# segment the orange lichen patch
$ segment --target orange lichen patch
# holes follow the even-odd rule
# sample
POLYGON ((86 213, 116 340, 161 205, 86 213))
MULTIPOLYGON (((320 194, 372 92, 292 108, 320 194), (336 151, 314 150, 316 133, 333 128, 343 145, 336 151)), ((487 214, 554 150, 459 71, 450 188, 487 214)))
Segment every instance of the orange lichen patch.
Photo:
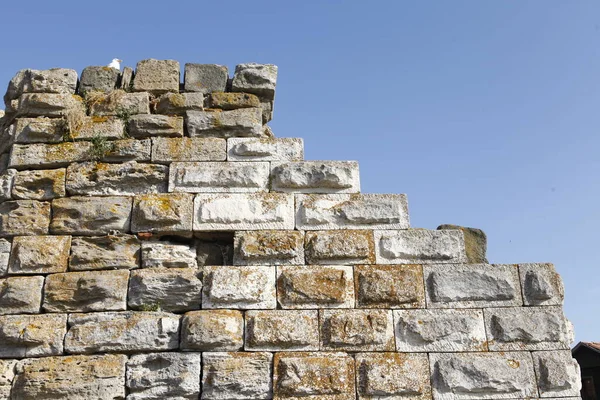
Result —
POLYGON ((260 101, 258 97, 252 94, 237 92, 230 93, 220 92, 214 92, 210 94, 209 103, 211 108, 223 109, 224 110, 230 110, 242 108, 247 108, 260 107, 260 101))
POLYGON ((425 296, 423 282, 423 274, 421 265, 359 265, 355 267, 355 288, 357 295, 357 306, 369 308, 413 308, 425 306, 425 296))
POLYGON ((339 260, 350 259, 361 259, 365 263, 375 263, 375 248, 373 236, 373 232, 366 230, 335 230, 333 231, 319 231, 307 232, 305 239, 305 247, 309 261, 339 260))
POLYGON ((240 237, 240 251, 241 255, 248 259, 269 257, 274 256, 285 257, 290 258, 295 256, 298 251, 302 251, 302 234, 297 231, 285 231, 267 230, 269 231, 247 232, 240 237))
POLYGON ((348 278, 345 271, 340 269, 327 267, 318 267, 309 267, 287 268, 282 272, 277 281, 277 288, 283 302, 291 304, 320 303, 325 304, 338 303, 342 303, 347 300, 348 288, 348 278))
POLYGON ((110 119, 106 116, 92 116, 91 119, 92 122, 95 123, 103 123, 108 121, 110 119))

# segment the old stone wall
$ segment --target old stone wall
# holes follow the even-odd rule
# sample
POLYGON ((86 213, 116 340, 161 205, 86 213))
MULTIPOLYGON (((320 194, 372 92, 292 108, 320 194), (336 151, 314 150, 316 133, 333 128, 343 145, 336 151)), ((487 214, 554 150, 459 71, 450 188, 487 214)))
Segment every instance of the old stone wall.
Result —
POLYGON ((266 123, 272 118, 277 66, 241 63, 231 78, 225 66, 186 63, 182 85, 178 61, 144 59, 135 70, 88 66, 81 74, 65 69, 19 71, 7 88, 0 144, 0 399, 396 399, 413 400, 579 398, 579 371, 568 349, 573 339, 570 323, 563 317, 563 284, 551 264, 488 265, 468 258, 462 229, 429 230, 411 229, 405 194, 361 194, 358 163, 351 161, 304 161, 302 138, 275 138, 266 123))

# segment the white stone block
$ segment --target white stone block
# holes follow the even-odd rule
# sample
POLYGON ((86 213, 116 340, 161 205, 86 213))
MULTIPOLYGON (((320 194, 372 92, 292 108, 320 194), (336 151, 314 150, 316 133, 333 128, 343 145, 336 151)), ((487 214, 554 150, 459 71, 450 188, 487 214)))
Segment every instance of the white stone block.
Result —
POLYGON ((202 309, 274 309, 276 305, 275 266, 205 266, 204 271, 202 302, 202 309))
POLYGON ((229 138, 227 141, 227 161, 302 161, 304 157, 304 149, 303 140, 299 138, 229 138))
POLYGON ((360 182, 358 161, 298 161, 296 162, 271 162, 271 170, 272 190, 280 192, 307 193, 360 193, 360 182))
POLYGON ((466 256, 463 233, 457 230, 434 230, 412 229, 408 230, 374 230, 375 240, 376 264, 422 264, 445 263, 463 263, 467 261, 466 256))
POLYGON ((269 162, 263 162, 174 162, 170 165, 169 178, 169 192, 212 193, 241 193, 267 191, 269 182, 269 162))

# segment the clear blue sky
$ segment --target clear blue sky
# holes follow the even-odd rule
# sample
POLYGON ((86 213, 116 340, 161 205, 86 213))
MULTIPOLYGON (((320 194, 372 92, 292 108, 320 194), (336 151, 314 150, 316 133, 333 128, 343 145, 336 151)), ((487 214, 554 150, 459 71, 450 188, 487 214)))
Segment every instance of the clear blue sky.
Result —
POLYGON ((554 262, 566 285, 566 314, 574 323, 578 340, 600 340, 600 322, 596 309, 600 293, 600 50, 600 2, 596 0, 434 1, 180 1, 62 1, 32 0, 25 2, 10 1, 2 4, 0 81, 5 85, 18 69, 64 67, 81 71, 86 65, 105 65, 116 56, 130 66, 145 58, 172 59, 187 62, 226 64, 232 70, 237 63, 253 61, 278 64, 279 72, 273 128, 278 137, 304 137, 307 159, 359 160, 364 193, 407 193, 413 227, 435 228, 443 222, 483 228, 489 239, 488 259, 493 263, 554 262))

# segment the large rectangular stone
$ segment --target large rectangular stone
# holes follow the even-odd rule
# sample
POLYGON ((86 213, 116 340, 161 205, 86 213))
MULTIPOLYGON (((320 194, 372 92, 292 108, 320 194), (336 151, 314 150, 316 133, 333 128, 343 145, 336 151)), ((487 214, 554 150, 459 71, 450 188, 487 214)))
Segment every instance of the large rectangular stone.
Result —
POLYGON ((356 308, 425 308, 425 291, 423 283, 423 274, 421 265, 358 265, 354 267, 354 278, 356 290, 356 308))
POLYGON ((50 221, 50 214, 51 212, 50 203, 31 200, 17 200, 15 201, 6 201, 0 204, 0 237, 6 237, 22 235, 40 235, 47 234, 50 221))
POLYGON ((569 396, 578 397, 582 386, 581 379, 581 371, 578 363, 572 356, 570 350, 563 350, 561 351, 541 351, 532 353, 539 391, 542 398, 553 397, 565 397, 569 396))
POLYGON ((304 265, 304 233, 292 230, 288 231, 268 230, 263 231, 239 231, 235 232, 234 241, 234 265, 304 265))
POLYGON ((209 193, 241 193, 263 191, 268 191, 269 179, 269 162, 239 162, 235 163, 225 162, 175 162, 170 165, 169 174, 169 192, 209 193))
POLYGON ((227 161, 302 161, 304 158, 304 146, 302 138, 229 138, 227 141, 227 161))
POLYGON ((74 94, 42 93, 25 93, 19 97, 17 107, 17 114, 26 117, 62 117, 74 112, 85 116, 85 106, 82 98, 74 94))
POLYGON ((16 99, 24 93, 55 93, 74 94, 77 84, 77 73, 74 69, 55 68, 45 70, 23 69, 17 72, 9 83, 5 98, 7 105, 10 100, 16 99))
POLYGON ((129 135, 135 138, 145 138, 161 136, 170 137, 182 137, 184 132, 184 127, 183 118, 178 116, 171 116, 155 114, 140 114, 130 118, 127 125, 127 131, 129 135))
POLYGON ((151 232, 158 235, 165 234, 178 234, 184 236, 191 236, 192 232, 193 206, 193 195, 182 193, 163 193, 159 194, 147 194, 135 196, 133 204, 131 230, 134 232, 151 232))
POLYGON ((454 263, 463 263, 467 261, 462 230, 435 230, 412 229, 408 230, 374 230, 376 256, 377 264, 421 264, 454 263))
POLYGON ((71 240, 71 236, 20 236, 13 239, 11 255, 8 270, 10 274, 43 274, 65 272, 67 269, 71 240))
POLYGON ((199 311, 191 311, 186 313, 183 318, 181 332, 181 349, 185 351, 207 351, 211 352, 220 351, 237 351, 243 349, 244 339, 244 317, 242 312, 237 310, 203 310, 199 311))
POLYGON ((44 170, 22 171, 17 172, 15 176, 14 183, 12 187, 12 197, 16 199, 29 200, 49 200, 60 197, 64 197, 66 194, 65 182, 66 176, 66 169, 60 168, 61 169, 44 170))
POLYGON ((150 242, 143 242, 141 247, 142 263, 142 268, 156 268, 160 267, 171 268, 193 268, 197 266, 196 253, 195 247, 186 244, 166 242, 150 242))
POLYGON ((88 100, 90 111, 90 115, 95 116, 124 116, 142 114, 150 114, 150 103, 149 94, 145 92, 135 93, 128 93, 121 90, 115 90, 105 95, 97 98, 92 101, 88 100))
POLYGON ((132 205, 132 199, 129 197, 77 197, 61 198, 53 200, 52 205, 53 218, 50 227, 53 234, 71 234, 85 236, 90 236, 108 234, 114 234, 114 232, 127 232, 130 228, 130 220, 132 205))
POLYGON ((271 174, 272 190, 280 192, 309 193, 360 193, 360 185, 359 169, 357 161, 298 161, 294 162, 271 162, 271 174))
POLYGON ((63 340, 65 336, 67 325, 67 315, 63 314, 35 314, 31 315, 6 315, 0 316, 0 358, 21 358, 59 355, 63 353, 63 340))
POLYGON ((394 351, 395 346, 393 316, 391 310, 363 310, 343 309, 333 310, 319 310, 319 316, 321 349, 329 351, 346 351, 350 352, 363 351, 394 351))
POLYGON ((94 146, 91 142, 80 141, 82 142, 66 142, 55 144, 49 144, 41 143, 21 145, 17 144, 13 145, 10 156, 9 163, 9 167, 19 170, 26 169, 39 169, 65 167, 72 163, 87 161, 92 159, 94 146))
POLYGON ((202 303, 202 309, 218 308, 243 309, 274 309, 276 305, 275 266, 246 266, 242 267, 232 266, 206 266, 204 269, 202 303))
POLYGON ((164 60, 148 59, 137 62, 136 69, 132 87, 135 92, 149 92, 156 96, 167 92, 178 92, 180 84, 180 66, 178 61, 172 60, 164 60))
POLYGON ((17 118, 12 126, 15 143, 55 143, 64 141, 65 129, 65 120, 61 118, 17 118))
POLYGON ((222 138, 239 137, 263 137, 262 122, 262 113, 260 108, 244 108, 233 110, 221 110, 217 109, 201 111, 188 111, 186 114, 186 129, 190 137, 218 137, 222 138))
POLYGON ((375 253, 373 237, 373 231, 365 230, 333 230, 331 231, 308 231, 305 235, 305 255, 307 264, 343 264, 347 265, 352 264, 375 264, 375 253))
POLYGON ((214 64, 204 64, 186 63, 184 71, 184 88, 186 92, 199 92, 206 94, 213 92, 224 92, 226 89, 228 78, 228 69, 226 66, 214 64))
POLYGON ((232 82, 232 92, 245 92, 255 94, 266 100, 273 100, 275 96, 275 91, 278 69, 276 65, 270 64, 244 63, 236 66, 234 76, 232 82))
POLYGON ((564 300, 564 287, 560 276, 555 270, 553 264, 547 263, 526 263, 518 265, 520 279, 524 304, 527 306, 539 306, 562 305, 564 300))
POLYGON ((42 290, 44 283, 44 276, 33 276, 31 277, 11 277, 0 280, 0 314, 16 314, 39 313, 41 304, 42 290))
POLYGON ((260 230, 271 229, 290 230, 294 229, 294 200, 293 195, 273 193, 258 193, 240 194, 196 194, 194 202, 194 231, 213 231, 224 230, 228 231, 241 230, 260 230))
POLYGON ((107 162, 124 162, 128 161, 149 162, 151 159, 151 139, 144 139, 140 140, 134 139, 123 139, 121 140, 116 140, 111 142, 106 152, 100 159, 100 161, 107 162))
POLYGON ((71 128, 64 137, 73 140, 89 140, 93 142, 95 140, 106 140, 123 139, 125 135, 125 126, 123 120, 115 117, 99 116, 94 116, 90 117, 83 117, 76 128, 71 128))
POLYGON ((211 161, 225 161, 226 157, 226 143, 225 139, 215 138, 167 138, 157 137, 152 139, 152 161, 158 163, 169 164, 172 162, 188 162, 211 161))
POLYGON ((204 109, 204 95, 201 93, 166 93, 154 101, 155 111, 158 114, 173 115, 185 115, 186 112, 194 110, 201 111, 204 109))
POLYGON ((116 269, 131 269, 138 268, 140 264, 140 241, 135 235, 109 235, 108 236, 88 237, 76 237, 72 238, 71 251, 69 262, 69 270, 74 271, 116 269))
POLYGON ((255 310, 245 312, 246 322, 245 351, 319 351, 319 335, 318 310, 255 310))
POLYGON ((120 73, 119 69, 106 66, 88 66, 83 69, 80 80, 78 89, 78 93, 84 95, 89 92, 109 92, 117 87, 119 79, 120 73))

